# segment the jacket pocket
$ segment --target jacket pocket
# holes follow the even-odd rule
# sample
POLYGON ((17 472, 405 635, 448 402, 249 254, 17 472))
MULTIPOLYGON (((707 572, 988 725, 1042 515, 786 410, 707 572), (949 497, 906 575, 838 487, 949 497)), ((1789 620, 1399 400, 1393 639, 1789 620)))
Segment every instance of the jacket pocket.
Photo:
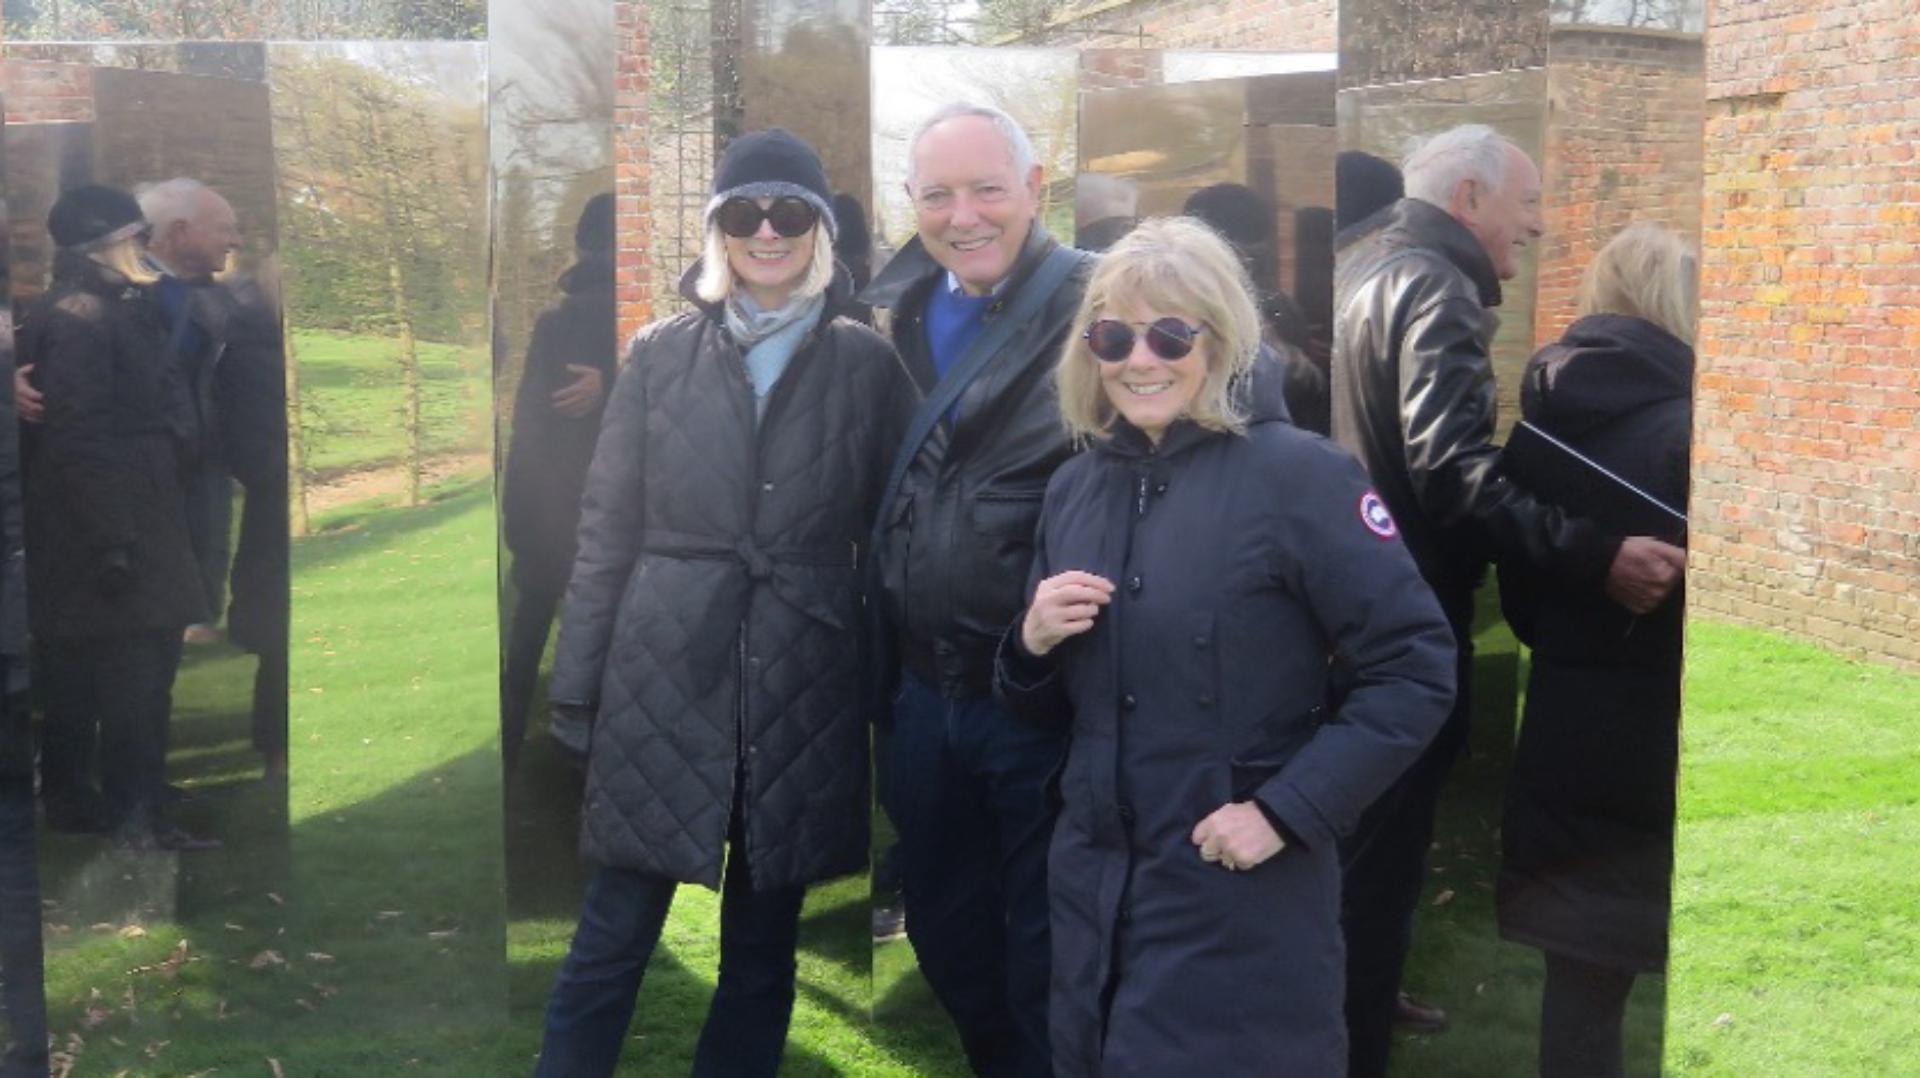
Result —
POLYGON ((1234 801, 1251 799, 1260 786, 1278 774, 1314 735, 1326 719, 1325 707, 1317 705, 1303 713, 1275 712, 1256 724, 1253 740, 1230 757, 1231 788, 1234 801))
POLYGON ((976 532, 981 535, 1019 540, 1031 545, 1038 523, 1044 491, 981 491, 973 496, 971 513, 976 532))

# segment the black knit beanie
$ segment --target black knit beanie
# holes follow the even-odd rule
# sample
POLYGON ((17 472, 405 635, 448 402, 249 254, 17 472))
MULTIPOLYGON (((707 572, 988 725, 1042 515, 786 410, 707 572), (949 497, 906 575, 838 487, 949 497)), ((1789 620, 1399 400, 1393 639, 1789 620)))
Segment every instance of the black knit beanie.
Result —
POLYGON ((143 230, 147 225, 137 201, 124 191, 106 185, 84 185, 64 192, 49 212, 46 226, 57 247, 85 252, 106 248, 143 230))
POLYGON ((823 165, 814 150, 801 139, 780 127, 739 136, 727 145, 716 170, 712 197, 705 208, 705 221, 709 226, 718 207, 730 198, 798 197, 814 206, 831 235, 837 234, 837 224, 831 204, 832 196, 823 165))

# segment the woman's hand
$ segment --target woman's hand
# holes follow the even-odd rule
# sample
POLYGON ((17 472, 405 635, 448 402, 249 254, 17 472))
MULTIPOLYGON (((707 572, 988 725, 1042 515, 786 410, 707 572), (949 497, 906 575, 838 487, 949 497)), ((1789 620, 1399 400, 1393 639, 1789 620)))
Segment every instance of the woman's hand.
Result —
POLYGON ((1190 840, 1196 845, 1203 860, 1217 862, 1230 871, 1252 869, 1282 851, 1286 844, 1261 810, 1251 803, 1237 802, 1225 805, 1201 821, 1191 833, 1190 840))
POLYGON ((1114 584, 1098 575, 1076 570, 1055 575, 1040 582, 1022 624, 1022 643, 1031 655, 1044 656, 1065 639, 1090 630, 1101 608, 1110 602, 1114 584))

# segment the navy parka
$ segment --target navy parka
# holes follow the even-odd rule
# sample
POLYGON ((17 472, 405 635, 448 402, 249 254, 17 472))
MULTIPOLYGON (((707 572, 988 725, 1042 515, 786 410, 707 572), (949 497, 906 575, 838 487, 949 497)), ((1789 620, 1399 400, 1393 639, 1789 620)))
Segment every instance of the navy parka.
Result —
POLYGON ((1053 945, 1052 1042, 1058 1076, 1340 1074, 1346 1060, 1337 838, 1419 753, 1446 717, 1453 691, 1453 644, 1445 620, 1358 463, 1332 443, 1277 420, 1257 418, 1243 437, 1176 422, 1157 447, 1128 425, 1061 467, 1048 487, 1028 594, 1045 577, 1075 568, 1107 577, 1117 590, 1091 630, 1035 660, 1009 632, 998 662, 999 687, 1012 708, 1032 721, 1072 721, 1072 744, 1059 785, 1062 808, 1048 860, 1053 945), (1280 854, 1251 871, 1231 872, 1201 859, 1189 836, 1198 823, 1228 801, 1256 799, 1290 842, 1280 854), (1352 668, 1353 687, 1338 715, 1324 714, 1329 662, 1336 655, 1352 668))

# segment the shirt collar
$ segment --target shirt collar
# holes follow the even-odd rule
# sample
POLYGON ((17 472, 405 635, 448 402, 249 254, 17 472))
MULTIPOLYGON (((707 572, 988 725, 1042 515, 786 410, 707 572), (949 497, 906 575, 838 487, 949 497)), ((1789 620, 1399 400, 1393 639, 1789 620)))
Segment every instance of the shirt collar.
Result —
MULTIPOLYGON (((956 274, 949 270, 945 272, 946 285, 950 293, 956 296, 978 299, 983 297, 974 297, 965 292, 964 288, 956 274)), ((997 282, 990 290, 989 296, 999 296, 1007 286, 1011 278, 1011 274, 997 282)))

